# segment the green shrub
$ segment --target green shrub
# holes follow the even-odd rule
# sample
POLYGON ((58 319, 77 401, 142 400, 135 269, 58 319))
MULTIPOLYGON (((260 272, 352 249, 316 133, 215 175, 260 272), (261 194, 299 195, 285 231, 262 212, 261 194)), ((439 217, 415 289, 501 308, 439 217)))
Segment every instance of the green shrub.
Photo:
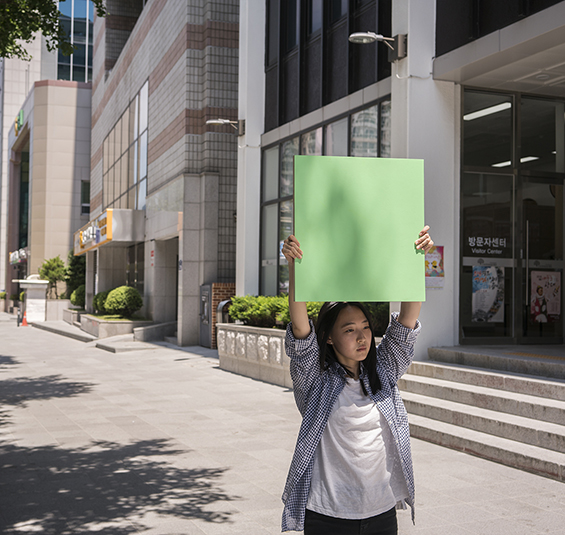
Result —
POLYGON ((277 322, 277 315, 283 311, 285 304, 288 309, 288 306, 285 297, 261 296, 236 296, 231 298, 232 304, 229 310, 229 314, 232 319, 241 321, 246 325, 261 327, 274 327, 277 322))
MULTIPOLYGON (((278 327, 285 328, 290 321, 290 317, 288 305, 288 296, 237 296, 232 298, 232 304, 229 310, 229 314, 232 319, 241 321, 246 325, 261 327, 278 327)), ((315 322, 320 309, 323 303, 319 302, 307 302, 307 309, 309 317, 315 322)))
POLYGON ((0 292, 0 300, 5 300, 7 295, 5 291, 1 291, 3 292, 0 292))
POLYGON ((19 300, 20 302, 24 302, 25 298, 25 290, 22 290, 19 295, 19 300))
POLYGON ((364 304, 370 314, 372 323, 373 323, 374 335, 380 337, 384 334, 388 326, 390 320, 389 303, 387 302, 368 302, 364 304))
POLYGON ((94 310, 101 314, 106 314, 107 312, 105 305, 106 300, 111 290, 103 291, 96 294, 93 299, 93 306, 94 310))
POLYGON ((104 306, 108 314, 118 314, 126 317, 130 317, 143 306, 143 300, 137 289, 127 286, 121 286, 111 291, 107 297, 104 306))
POLYGON ((10 300, 15 301, 13 302, 18 302, 19 300, 19 295, 17 294, 11 294, 10 296, 10 300))
POLYGON ((70 300, 73 305, 84 309, 85 303, 85 286, 84 284, 77 287, 72 293, 70 297, 70 300))

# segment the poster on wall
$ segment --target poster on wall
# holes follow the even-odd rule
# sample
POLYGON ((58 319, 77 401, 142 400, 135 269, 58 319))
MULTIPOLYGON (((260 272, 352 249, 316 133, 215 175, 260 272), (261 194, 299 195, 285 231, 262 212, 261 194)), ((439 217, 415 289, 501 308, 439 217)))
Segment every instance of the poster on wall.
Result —
POLYGON ((444 281, 445 277, 444 270, 444 246, 433 246, 425 257, 425 278, 426 288, 440 289, 444 287, 444 281))
POLYGON ((561 296, 561 272, 531 271, 530 316, 531 321, 535 323, 548 323, 560 321, 561 296))
POLYGON ((473 266, 472 297, 472 322, 504 322, 504 267, 490 266, 473 266))

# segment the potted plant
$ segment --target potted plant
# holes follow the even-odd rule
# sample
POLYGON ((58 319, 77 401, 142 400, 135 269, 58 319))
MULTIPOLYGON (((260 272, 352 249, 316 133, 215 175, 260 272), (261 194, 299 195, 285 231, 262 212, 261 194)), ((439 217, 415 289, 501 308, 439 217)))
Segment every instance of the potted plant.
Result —
POLYGON ((0 312, 5 312, 6 304, 6 293, 7 292, 3 291, 1 292, 0 293, 0 312))

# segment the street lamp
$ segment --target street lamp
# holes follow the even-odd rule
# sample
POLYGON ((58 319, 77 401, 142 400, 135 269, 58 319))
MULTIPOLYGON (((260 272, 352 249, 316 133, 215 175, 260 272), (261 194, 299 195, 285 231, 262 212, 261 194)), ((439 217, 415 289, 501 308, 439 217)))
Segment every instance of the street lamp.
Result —
POLYGON ((372 43, 376 41, 384 42, 390 50, 388 52, 388 61, 393 62, 405 58, 407 54, 407 34, 400 34, 393 37, 386 37, 380 34, 377 34, 373 32, 354 32, 349 37, 349 41, 356 44, 365 44, 372 43))
POLYGON ((206 121, 206 125, 229 125, 233 127, 237 132, 239 137, 245 133, 245 120, 241 119, 236 121, 226 119, 218 118, 216 119, 210 119, 206 121))

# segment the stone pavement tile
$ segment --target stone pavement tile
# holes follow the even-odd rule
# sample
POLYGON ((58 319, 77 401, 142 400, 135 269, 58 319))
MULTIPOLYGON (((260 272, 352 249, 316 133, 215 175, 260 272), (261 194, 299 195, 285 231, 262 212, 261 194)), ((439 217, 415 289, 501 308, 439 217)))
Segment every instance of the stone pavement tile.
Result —
POLYGON ((544 532, 532 526, 526 526, 510 519, 493 519, 495 520, 479 521, 472 523, 463 524, 458 527, 476 535, 537 535, 544 532))

